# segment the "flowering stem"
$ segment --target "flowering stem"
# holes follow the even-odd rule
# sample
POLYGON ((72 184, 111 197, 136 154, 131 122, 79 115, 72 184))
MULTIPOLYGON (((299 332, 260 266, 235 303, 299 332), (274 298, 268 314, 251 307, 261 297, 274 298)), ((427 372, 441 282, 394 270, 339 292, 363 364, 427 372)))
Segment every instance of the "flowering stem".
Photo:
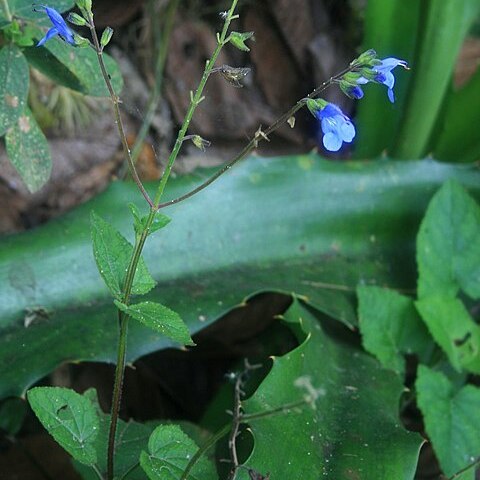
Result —
POLYGON ((115 92, 104 62, 103 55, 103 50, 99 43, 98 37, 96 32, 92 13, 90 13, 88 20, 90 31, 97 57, 105 83, 109 92, 112 101, 115 120, 122 143, 124 154, 129 166, 129 170, 134 180, 146 201, 150 206, 154 206, 140 179, 138 176, 127 141, 119 107, 119 98, 115 92))
MULTIPOLYGON (((238 0, 232 0, 232 5, 226 18, 222 32, 218 37, 217 47, 206 65, 200 84, 192 98, 191 103, 182 126, 178 134, 175 145, 169 157, 167 166, 162 177, 153 203, 145 191, 138 177, 129 151, 120 117, 118 105, 118 98, 114 91, 104 65, 102 53, 94 27, 92 14, 89 19, 92 37, 104 78, 112 98, 116 122, 119 128, 119 132, 129 164, 131 172, 139 187, 150 206, 150 211, 143 230, 136 241, 127 271, 122 297, 122 303, 128 306, 135 274, 141 254, 157 211, 160 200, 188 128, 194 112, 196 108, 203 98, 202 93, 217 58, 221 50, 226 43, 226 37, 230 23, 235 18, 234 11, 238 0)), ((124 377, 129 316, 119 310, 118 314, 120 334, 117 349, 117 360, 115 374, 107 453, 107 480, 113 480, 114 468, 115 440, 121 402, 124 377)))
POLYGON ((257 147, 259 142, 267 139, 269 135, 275 131, 284 123, 306 104, 307 100, 315 98, 328 87, 334 83, 346 73, 357 67, 353 64, 323 83, 309 94, 308 96, 300 100, 289 110, 281 116, 264 131, 258 130, 255 135, 246 146, 242 149, 240 153, 222 167, 204 182, 189 192, 181 196, 163 203, 155 203, 158 209, 160 209, 183 201, 189 198, 203 190, 236 164, 238 162, 244 158, 257 147))

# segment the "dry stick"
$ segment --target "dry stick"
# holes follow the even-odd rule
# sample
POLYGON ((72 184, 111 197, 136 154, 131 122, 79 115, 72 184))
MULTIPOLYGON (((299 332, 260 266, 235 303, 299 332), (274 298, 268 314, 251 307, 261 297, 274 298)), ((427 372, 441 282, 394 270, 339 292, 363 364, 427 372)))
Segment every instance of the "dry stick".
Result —
POLYGON ((239 433, 239 429, 243 419, 242 407, 241 402, 244 395, 243 388, 250 372, 261 367, 261 365, 251 365, 246 358, 244 362, 245 368, 236 378, 234 392, 234 405, 232 413, 232 428, 230 434, 228 443, 230 452, 231 462, 233 466, 229 476, 229 480, 235 480, 236 474, 238 470, 239 466, 236 444, 236 439, 239 433))
POLYGON ((92 14, 90 14, 88 21, 91 34, 98 60, 104 80, 109 92, 112 101, 115 120, 122 143, 124 154, 129 166, 129 170, 131 175, 148 204, 153 207, 153 203, 145 189, 137 173, 134 163, 132 159, 130 149, 126 137, 122 119, 119 108, 119 98, 115 92, 104 62, 103 55, 103 49, 100 45, 96 31, 92 14))
POLYGON ((307 100, 315 98, 322 92, 345 74, 358 66, 352 63, 349 67, 332 77, 310 93, 308 96, 300 100, 288 111, 280 117, 264 131, 258 129, 255 135, 236 157, 222 167, 208 179, 197 187, 189 192, 181 196, 166 202, 158 204, 157 209, 164 208, 181 202, 200 192, 212 183, 241 160, 255 148, 257 147, 259 142, 263 140, 267 140, 269 135, 278 129, 284 123, 306 104, 307 100))

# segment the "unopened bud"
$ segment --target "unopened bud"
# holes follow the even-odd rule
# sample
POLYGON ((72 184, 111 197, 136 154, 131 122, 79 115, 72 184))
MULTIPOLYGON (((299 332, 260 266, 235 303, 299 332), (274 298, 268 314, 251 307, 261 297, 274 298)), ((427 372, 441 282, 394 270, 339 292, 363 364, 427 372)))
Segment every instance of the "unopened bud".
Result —
POLYGON ((109 43, 112 37, 113 33, 113 29, 110 27, 106 27, 102 34, 100 42, 102 49, 109 43))
POLYGON ((85 26, 89 23, 81 16, 73 12, 70 12, 67 17, 67 21, 75 25, 81 26, 85 26))

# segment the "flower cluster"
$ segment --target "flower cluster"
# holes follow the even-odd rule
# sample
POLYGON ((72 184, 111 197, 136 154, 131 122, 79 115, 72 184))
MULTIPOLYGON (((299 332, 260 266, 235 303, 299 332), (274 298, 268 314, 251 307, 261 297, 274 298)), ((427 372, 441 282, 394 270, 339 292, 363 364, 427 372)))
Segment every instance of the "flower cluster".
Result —
MULTIPOLYGON (((350 71, 337 80, 342 91, 351 98, 360 99, 365 95, 361 86, 371 82, 387 86, 387 96, 392 104, 395 100, 393 89, 395 80, 392 70, 398 66, 408 69, 408 65, 406 61, 391 57, 383 60, 377 60, 375 50, 367 50, 350 64, 350 71)), ((355 128, 348 116, 344 114, 338 106, 321 99, 307 99, 307 106, 312 114, 319 120, 323 136, 323 144, 326 149, 333 152, 338 151, 344 142, 351 143, 356 133, 355 128)))

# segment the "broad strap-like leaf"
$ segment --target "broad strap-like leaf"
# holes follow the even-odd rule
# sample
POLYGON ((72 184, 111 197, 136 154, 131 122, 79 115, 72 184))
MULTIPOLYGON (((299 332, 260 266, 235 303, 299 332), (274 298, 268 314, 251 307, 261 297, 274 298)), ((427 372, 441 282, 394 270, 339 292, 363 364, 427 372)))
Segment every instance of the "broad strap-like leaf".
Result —
MULTIPOLYGON (((263 475, 270 473, 271 479, 334 480, 354 478, 358 480, 389 479, 410 480, 414 478, 419 450, 422 440, 418 435, 404 430, 398 417, 398 403, 403 390, 402 382, 394 373, 384 369, 371 357, 330 337, 323 331, 321 323, 300 302, 294 302, 284 317, 296 332, 300 326, 306 336, 298 347, 285 355, 274 359, 272 369, 257 390, 244 404, 245 414, 260 416, 248 422, 253 435, 254 447, 246 466, 263 475)), ((240 469, 238 480, 249 480, 247 470, 240 469)))
MULTIPOLYGON (((480 455, 480 389, 471 385, 467 385, 459 389, 454 386, 443 373, 434 371, 421 365, 418 370, 418 376, 416 381, 417 403, 423 414, 426 429, 444 474, 449 477, 475 461, 480 455)), ((474 470, 471 469, 472 479, 474 470)))
POLYGON ((365 349, 377 357, 384 367, 403 373, 405 365, 403 354, 410 354, 415 353, 421 356, 433 343, 415 307, 413 300, 392 290, 371 286, 362 286, 357 289, 359 304, 359 324, 365 349))
MULTIPOLYGON (((480 172, 478 168, 452 165, 431 161, 395 161, 391 159, 367 162, 330 162, 313 155, 267 159, 248 158, 196 197, 168 209, 168 215, 175 219, 167 228, 147 239, 144 256, 158 285, 148 296, 147 300, 158 301, 178 312, 194 335, 259 291, 294 292, 307 298, 310 305, 351 326, 356 324, 355 288, 361 283, 413 289, 416 279, 414 244, 419 225, 432 195, 447 178, 456 178, 480 199, 480 172)), ((136 186, 130 182, 113 182, 105 192, 66 215, 30 231, 4 238, 0 245, 0 397, 22 394, 26 388, 65 361, 96 361, 114 363, 116 358, 117 329, 111 326, 116 313, 111 293, 105 288, 94 261, 90 231, 90 210, 110 220, 123 235, 132 234, 132 216, 118 206, 133 202, 145 206, 136 186), (52 313, 46 318, 38 318, 25 329, 26 311, 36 306, 52 313)), ((172 346, 172 341, 137 322, 130 322, 128 337, 128 362, 154 351, 172 346)), ((201 170, 194 174, 173 179, 165 193, 166 201, 189 191, 214 172, 201 170)))
POLYGON ((453 367, 459 370, 464 369, 470 372, 480 374, 480 328, 473 320, 461 300, 443 295, 433 295, 416 301, 416 306, 433 337, 447 355, 453 367))
POLYGON ((461 290, 474 299, 480 298, 480 208, 475 201, 458 182, 449 179, 431 200, 417 238, 417 260, 419 273, 418 288, 418 294, 419 298, 434 294, 443 294, 453 297, 461 290))
POLYGON ((33 193, 37 191, 48 181, 51 172, 52 164, 50 149, 46 138, 29 109, 25 109, 14 125, 10 127, 6 134, 5 140, 8 157, 18 172, 29 191, 33 193))
POLYGON ((94 444, 99 428, 99 420, 93 404, 90 400, 70 389, 55 387, 37 387, 28 391, 27 397, 31 407, 44 427, 65 450, 76 460, 87 465, 96 464, 97 456, 94 444))
POLYGON ((195 345, 191 338, 187 327, 179 315, 172 310, 158 303, 148 301, 136 304, 127 305, 115 300, 115 305, 121 310, 148 327, 177 342, 186 345, 195 345))
MULTIPOLYGON (((126 274, 133 251, 132 245, 111 225, 93 212, 91 213, 91 226, 94 256, 99 271, 105 283, 114 297, 120 300, 122 293, 126 274)), ((147 293, 156 285, 148 270, 142 257, 138 264, 133 283, 132 294, 143 294, 147 293)))
MULTIPOLYGON (((198 451, 198 447, 192 439, 185 434, 179 426, 175 425, 163 425, 156 428, 149 439, 148 446, 148 452, 142 451, 140 458, 140 464, 150 480, 180 480, 180 479, 190 460, 198 451)), ((216 480, 218 477, 214 466, 210 460, 203 456, 193 467, 186 478, 189 480, 216 480)))
POLYGON ((27 99, 29 84, 29 70, 27 61, 19 48, 12 44, 8 44, 0 48, 0 136, 3 136, 9 128, 15 124, 24 111, 27 103, 27 99))

